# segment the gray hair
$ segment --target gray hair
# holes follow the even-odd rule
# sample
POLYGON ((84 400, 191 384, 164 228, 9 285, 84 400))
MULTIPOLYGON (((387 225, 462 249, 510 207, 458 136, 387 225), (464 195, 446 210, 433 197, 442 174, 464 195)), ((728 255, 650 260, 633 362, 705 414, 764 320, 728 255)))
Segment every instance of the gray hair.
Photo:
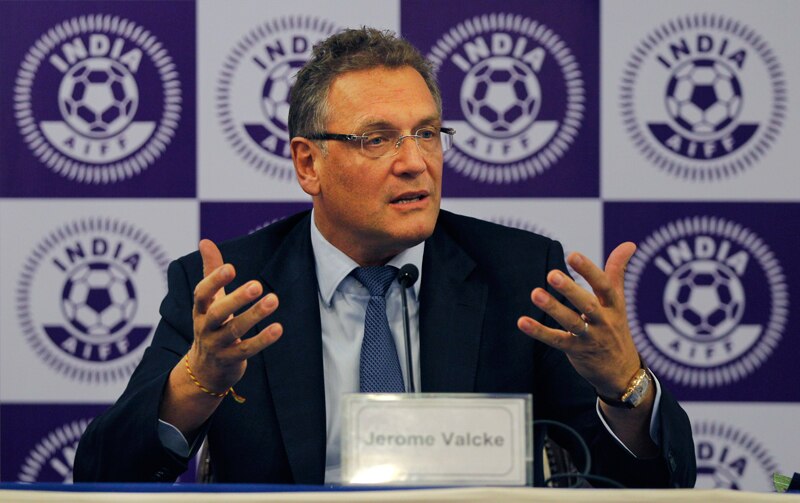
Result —
POLYGON ((441 114, 441 95, 432 66, 409 42, 397 36, 391 31, 382 31, 372 28, 363 27, 359 29, 346 29, 320 42, 313 47, 311 58, 298 72, 295 83, 291 91, 288 124, 290 138, 307 135, 324 131, 328 116, 327 96, 333 80, 344 73, 380 67, 392 68, 411 67, 420 73, 432 95, 438 110, 441 114))

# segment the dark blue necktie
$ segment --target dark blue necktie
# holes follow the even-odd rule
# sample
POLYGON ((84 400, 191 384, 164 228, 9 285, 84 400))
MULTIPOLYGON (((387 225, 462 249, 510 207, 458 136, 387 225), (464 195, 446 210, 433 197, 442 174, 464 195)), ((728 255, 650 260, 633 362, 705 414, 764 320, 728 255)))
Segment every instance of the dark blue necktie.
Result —
POLYGON ((397 352, 387 319, 385 294, 397 276, 397 268, 389 266, 375 266, 373 267, 360 267, 353 270, 352 275, 367 288, 371 296, 366 309, 364 338, 361 349, 360 362, 360 392, 365 393, 394 392, 405 392, 405 386, 397 352))

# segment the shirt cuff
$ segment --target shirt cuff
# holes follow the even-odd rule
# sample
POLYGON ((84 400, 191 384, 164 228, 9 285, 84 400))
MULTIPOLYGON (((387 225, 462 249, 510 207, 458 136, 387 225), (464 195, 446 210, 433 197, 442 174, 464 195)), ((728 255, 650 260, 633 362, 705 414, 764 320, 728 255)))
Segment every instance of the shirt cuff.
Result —
MULTIPOLYGON (((655 386, 655 396, 653 409, 651 413, 649 432, 651 440, 660 448, 660 421, 657 420, 660 407, 661 389, 658 379, 651 369, 650 373, 653 379, 655 386)), ((634 458, 638 458, 619 438, 610 427, 601 411, 599 396, 596 402, 596 411, 602 423, 609 433, 617 442, 621 446, 634 458)))
POLYGON ((180 430, 173 425, 160 419, 159 418, 158 433, 159 439, 164 447, 180 457, 188 458, 190 453, 190 448, 188 442, 180 430))

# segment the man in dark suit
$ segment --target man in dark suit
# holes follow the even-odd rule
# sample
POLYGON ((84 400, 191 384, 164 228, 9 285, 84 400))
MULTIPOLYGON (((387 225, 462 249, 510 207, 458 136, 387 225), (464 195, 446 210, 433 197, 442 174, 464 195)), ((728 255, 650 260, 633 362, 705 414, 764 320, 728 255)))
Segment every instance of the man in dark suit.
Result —
MULTIPOLYGON (((533 393, 535 417, 556 419, 575 427, 590 445, 595 472, 632 486, 693 486, 696 466, 687 415, 642 365, 628 329, 623 291, 624 268, 636 247, 627 242, 613 251, 603 271, 577 252, 569 256, 570 265, 590 283, 593 293, 583 290, 566 274, 561 245, 543 237, 440 211, 442 156, 453 132, 441 126, 441 96, 428 63, 408 43, 374 29, 342 31, 317 46, 310 62, 299 72, 292 94, 289 122, 293 160, 300 185, 313 199, 313 212, 296 215, 247 237, 220 246, 202 240, 199 252, 175 261, 169 269, 169 292, 161 307, 162 321, 151 344, 119 402, 92 423, 80 443, 75 464, 75 480, 172 480, 186 469, 188 459, 207 436, 216 480, 223 482, 323 483, 337 481, 339 396, 359 390, 358 351, 365 336, 351 342, 353 313, 369 311, 359 276, 349 270, 397 265, 407 260, 421 264, 421 283, 412 297, 413 365, 399 378, 407 384, 416 371, 423 391, 533 393)), ((390 285, 385 307, 390 327, 398 312, 392 314, 390 285)), ((537 430, 535 448, 541 450, 542 433, 537 430)))

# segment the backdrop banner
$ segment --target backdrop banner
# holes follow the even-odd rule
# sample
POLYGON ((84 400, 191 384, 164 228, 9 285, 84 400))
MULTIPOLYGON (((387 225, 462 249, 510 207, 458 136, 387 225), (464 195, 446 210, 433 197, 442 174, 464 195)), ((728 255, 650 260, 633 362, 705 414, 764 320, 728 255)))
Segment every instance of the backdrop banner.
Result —
POLYGON ((395 31, 412 42, 435 67, 443 95, 443 123, 458 131, 444 161, 442 208, 560 240, 566 253, 580 251, 599 264, 623 240, 639 245, 626 273, 626 298, 633 337, 647 364, 686 406, 695 432, 699 487, 770 491, 772 472, 798 472, 800 404, 800 343, 790 328, 798 325, 800 195, 793 138, 800 138, 798 33, 799 3, 793 0, 675 0, 668 2, 625 0, 483 0, 444 1, 204 0, 37 1, 0 1, 0 294, 0 482, 71 482, 76 443, 89 421, 116 400, 153 336, 170 261, 196 250, 199 239, 230 240, 312 206, 297 183, 289 150, 287 101, 296 72, 307 60, 315 43, 346 27, 370 26, 395 31))

